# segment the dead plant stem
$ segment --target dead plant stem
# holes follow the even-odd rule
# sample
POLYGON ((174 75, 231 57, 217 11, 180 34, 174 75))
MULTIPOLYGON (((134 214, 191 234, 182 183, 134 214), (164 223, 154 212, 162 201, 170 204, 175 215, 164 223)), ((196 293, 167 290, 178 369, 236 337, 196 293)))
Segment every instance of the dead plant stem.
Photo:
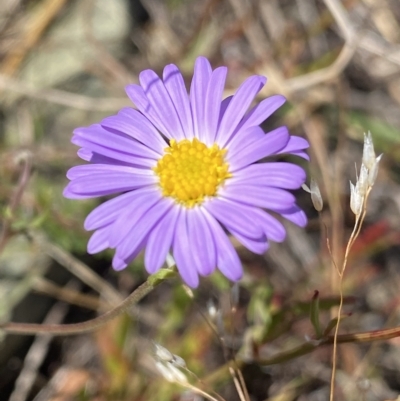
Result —
POLYGON ((122 302, 117 306, 109 311, 93 319, 81 323, 65 324, 34 324, 9 322, 0 324, 0 330, 10 334, 33 335, 40 333, 46 333, 58 336, 79 334, 93 331, 122 314, 129 312, 130 308, 137 303, 154 289, 158 285, 166 279, 175 276, 175 271, 171 269, 162 269, 161 271, 151 276, 122 302))
POLYGON ((366 206, 369 195, 371 191, 372 187, 369 187, 366 193, 363 204, 362 212, 356 216, 356 219, 353 230, 348 241, 346 248, 343 262, 341 270, 336 267, 339 277, 339 290, 340 300, 338 310, 338 314, 337 323, 335 327, 333 342, 333 354, 332 369, 330 391, 330 401, 334 401, 334 389, 336 373, 337 355, 337 345, 338 333, 340 324, 343 305, 343 279, 344 275, 347 265, 349 254, 353 245, 359 234, 366 214, 366 206))

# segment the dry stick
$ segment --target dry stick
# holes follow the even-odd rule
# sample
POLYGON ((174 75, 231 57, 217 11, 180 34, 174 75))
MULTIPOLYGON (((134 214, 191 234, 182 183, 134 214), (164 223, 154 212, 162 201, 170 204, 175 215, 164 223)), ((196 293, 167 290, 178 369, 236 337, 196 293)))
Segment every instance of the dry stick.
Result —
POLYGON ((376 36, 373 32, 367 31, 358 32, 353 26, 345 9, 341 3, 336 0, 324 0, 331 13, 343 34, 345 43, 337 59, 329 66, 316 71, 292 78, 282 82, 283 88, 288 94, 307 89, 313 86, 335 79, 346 67, 352 59, 357 48, 361 48, 388 60, 393 63, 400 65, 400 47, 388 43, 376 36))
POLYGON ((0 74, 0 89, 18 93, 32 98, 73 108, 92 111, 92 110, 101 111, 115 111, 123 107, 130 105, 129 99, 125 98, 95 98, 55 89, 38 90, 25 83, 9 77, 3 74, 0 74))
POLYGON ((97 311, 100 309, 102 311, 106 311, 110 309, 108 304, 101 300, 97 297, 91 295, 83 294, 75 290, 69 288, 61 287, 48 280, 41 277, 37 277, 34 281, 32 287, 34 291, 50 296, 62 301, 89 309, 97 311))
MULTIPOLYGON (((281 352, 276 355, 269 358, 251 360, 259 365, 266 366, 283 363, 305 355, 323 346, 332 345, 336 338, 332 335, 318 341, 306 342, 289 350, 281 352)), ((336 340, 338 344, 345 343, 362 343, 378 341, 383 341, 395 338, 400 337, 400 326, 394 328, 377 330, 365 332, 337 335, 336 340)), ((205 383, 210 384, 218 381, 228 373, 229 371, 230 362, 228 362, 203 380, 205 383)), ((243 360, 237 359, 236 363, 239 368, 243 367, 247 362, 243 360)))
POLYGON ((211 401, 221 401, 216 398, 212 396, 206 392, 197 387, 192 385, 188 383, 179 382, 175 382, 178 384, 198 394, 211 401))
POLYGON ((313 86, 333 80, 340 75, 340 74, 347 66, 352 59, 356 49, 356 44, 354 40, 345 43, 338 56, 332 64, 325 68, 297 77, 292 78, 286 81, 285 85, 289 91, 294 92, 307 89, 313 86))
POLYGON ((338 319, 335 328, 333 346, 333 354, 332 371, 331 380, 330 397, 330 401, 333 401, 334 397, 334 390, 336 371, 337 344, 338 332, 341 319, 341 314, 343 306, 343 278, 346 268, 350 251, 354 243, 360 232, 366 213, 366 206, 369 195, 373 187, 369 187, 365 195, 362 212, 361 214, 357 215, 353 230, 348 242, 345 253, 342 268, 338 273, 340 278, 339 288, 340 294, 340 301, 338 311, 338 319))
POLYGON ((119 304, 123 300, 117 290, 99 276, 91 269, 86 265, 61 248, 51 243, 32 232, 28 233, 29 238, 33 240, 41 249, 46 254, 63 266, 86 284, 102 295, 113 305, 119 304))
POLYGON ((0 331, 2 330, 7 333, 13 334, 32 335, 39 333, 49 333, 58 336, 79 334, 93 331, 120 315, 128 312, 131 307, 139 302, 144 297, 152 291, 155 287, 166 279, 175 276, 175 271, 171 269, 162 269, 161 271, 149 277, 146 282, 140 286, 121 303, 113 309, 93 319, 80 323, 60 325, 55 324, 37 324, 15 323, 11 322, 0 324, 0 331))
MULTIPOLYGON (((219 341, 223 350, 223 354, 225 359, 225 362, 228 362, 228 358, 226 358, 226 355, 224 342, 223 338, 221 338, 217 330, 214 325, 208 318, 201 309, 200 306, 195 303, 195 307, 197 308, 198 312, 202 317, 213 333, 218 341, 219 341)), ((206 383, 190 370, 186 369, 187 372, 195 378, 198 382, 198 383, 204 387, 207 387, 206 383)), ((214 395, 218 398, 222 399, 222 401, 225 401, 222 396, 221 396, 213 390, 211 390, 214 395)))
MULTIPOLYGON (((335 336, 333 335, 315 342, 308 342, 304 343, 299 346, 287 351, 282 352, 277 355, 270 358, 256 360, 256 362, 261 365, 272 365, 288 361, 301 356, 305 355, 322 346, 331 345, 335 342, 335 336)), ((400 337, 400 326, 394 328, 377 330, 350 334, 337 335, 336 340, 337 343, 360 343, 389 340, 393 338, 400 337)))
MULTIPOLYGON (((207 387, 205 383, 193 372, 191 371, 186 367, 185 369, 184 367, 185 372, 187 373, 195 379, 203 388, 207 387)), ((226 401, 223 397, 213 390, 211 388, 211 392, 218 400, 219 401, 226 401)), ((201 388, 202 391, 207 392, 201 388)))
POLYGON ((20 39, 12 49, 5 57, 0 66, 0 73, 7 75, 11 75, 15 73, 24 59, 27 53, 36 45, 47 28, 65 4, 67 0, 46 0, 39 4, 24 24, 24 30, 20 39))
MULTIPOLYGON (((400 47, 391 44, 387 42, 379 36, 377 36, 373 31, 365 30, 360 37, 358 43, 358 47, 368 51, 369 52, 379 56, 395 64, 400 65, 400 47)), ((350 18, 344 6, 337 0, 324 0, 324 1, 342 32, 345 39, 351 41, 358 34, 357 30, 352 23, 350 18)))
POLYGON ((237 371, 241 371, 235 366, 235 369, 230 366, 229 371, 233 380, 236 390, 238 393, 239 399, 242 401, 248 401, 249 399, 247 389, 246 387, 242 387, 241 384, 238 379, 237 375, 237 371))
MULTIPOLYGON (((30 392, 38 374, 38 370, 45 357, 52 338, 52 334, 41 334, 36 337, 25 358, 23 367, 15 383, 14 389, 8 401, 25 401, 27 398, 30 392)), ((62 302, 56 302, 48 313, 44 321, 46 323, 58 323, 62 321, 68 310, 68 305, 62 302)), ((75 283, 69 283, 65 288, 72 287, 75 283)))
MULTIPOLYGON (((16 210, 21 201, 22 197, 27 185, 29 180, 32 167, 32 158, 30 153, 25 152, 21 154, 21 160, 24 164, 19 179, 16 190, 10 202, 9 206, 9 210, 12 216, 16 210)), ((0 234, 0 254, 3 249, 6 243, 7 238, 10 228, 11 223, 9 218, 5 218, 3 224, 3 228, 0 234)))
POLYGON ((247 401, 250 401, 250 397, 243 375, 241 371, 235 363, 236 374, 238 379, 238 382, 239 388, 237 387, 237 390, 239 394, 239 397, 243 392, 243 399, 247 401), (239 391, 239 389, 240 388, 241 391, 239 391))

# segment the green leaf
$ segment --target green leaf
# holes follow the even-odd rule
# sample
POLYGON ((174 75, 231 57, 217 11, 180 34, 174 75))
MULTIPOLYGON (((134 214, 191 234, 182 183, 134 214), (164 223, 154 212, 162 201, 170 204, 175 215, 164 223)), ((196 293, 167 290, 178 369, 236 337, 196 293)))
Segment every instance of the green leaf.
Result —
MULTIPOLYGON (((324 337, 330 334, 330 333, 336 326, 338 322, 338 317, 336 317, 329 322, 323 333, 323 337, 324 337)), ((352 314, 344 314, 346 315, 341 315, 340 319, 341 321, 346 318, 350 316, 352 314)))
POLYGON ((175 276, 176 274, 176 269, 174 268, 163 268, 165 269, 161 269, 156 273, 152 275, 148 278, 148 282, 150 285, 154 287, 158 285, 162 282, 166 280, 175 276))

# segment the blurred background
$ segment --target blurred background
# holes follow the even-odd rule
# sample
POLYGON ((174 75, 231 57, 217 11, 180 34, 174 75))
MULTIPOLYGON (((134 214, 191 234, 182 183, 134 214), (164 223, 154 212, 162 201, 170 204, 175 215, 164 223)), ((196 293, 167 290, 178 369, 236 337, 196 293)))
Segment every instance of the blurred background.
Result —
MULTIPOLYGON (((199 54, 209 58, 213 66, 226 65, 229 69, 226 97, 250 74, 267 75, 268 83, 259 95, 259 100, 277 92, 286 95, 288 103, 265 123, 265 130, 287 124, 292 134, 306 137, 310 142, 311 165, 301 162, 318 182, 326 204, 320 217, 312 207, 308 194, 300 190, 296 194, 310 221, 305 230, 286 223, 289 238, 282 244, 273 244, 267 254, 255 256, 235 243, 247 272, 239 287, 231 287, 218 273, 204 280, 194 294, 187 293, 178 280, 162 284, 128 315, 117 319, 94 333, 69 337, 13 336, 0 333, 0 400, 23 401, 100 400, 202 400, 200 396, 165 381, 155 369, 152 340, 184 358, 189 369, 203 379, 202 389, 213 389, 230 401, 240 399, 229 375, 219 370, 233 354, 249 358, 242 372, 252 400, 311 401, 328 400, 332 353, 331 347, 322 347, 310 354, 278 365, 262 366, 256 360, 299 345, 314 335, 309 317, 309 305, 315 290, 320 290, 323 326, 330 321, 332 307, 338 303, 337 277, 326 248, 327 235, 336 262, 340 261, 355 219, 349 208, 349 178, 354 182, 361 163, 363 132, 371 131, 377 154, 384 153, 379 175, 369 201, 367 219, 353 249, 345 279, 345 313, 340 332, 348 333, 400 326, 400 2, 394 0, 0 0, 0 321, 71 323, 86 320, 113 307, 146 279, 141 256, 126 270, 115 274, 110 267, 111 251, 92 256, 85 254, 89 234, 83 228, 84 217, 100 200, 73 201, 62 198, 66 170, 77 163, 76 148, 69 143, 73 128, 92 124, 130 104, 124 93, 124 85, 137 82, 139 72, 148 67, 160 73, 166 63, 177 63, 189 84, 195 59, 199 54), (215 324, 217 335, 209 326, 215 324)), ((400 341, 396 339, 381 343, 340 345, 338 355, 337 400, 396 400, 400 393, 400 341)))

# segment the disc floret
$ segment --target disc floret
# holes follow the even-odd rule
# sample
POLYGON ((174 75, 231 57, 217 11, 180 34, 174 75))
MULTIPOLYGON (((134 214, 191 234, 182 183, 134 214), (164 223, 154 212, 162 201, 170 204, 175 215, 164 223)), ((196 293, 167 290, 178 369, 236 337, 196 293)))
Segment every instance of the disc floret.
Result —
POLYGON ((206 197, 216 196, 218 189, 231 174, 229 172, 229 166, 225 159, 226 149, 221 149, 215 143, 210 147, 195 138, 192 140, 185 139, 178 142, 172 138, 169 145, 165 150, 165 154, 158 162, 154 170, 159 178, 159 184, 162 190, 164 196, 168 196, 173 198, 179 203, 188 207, 192 207, 203 202, 206 197))

